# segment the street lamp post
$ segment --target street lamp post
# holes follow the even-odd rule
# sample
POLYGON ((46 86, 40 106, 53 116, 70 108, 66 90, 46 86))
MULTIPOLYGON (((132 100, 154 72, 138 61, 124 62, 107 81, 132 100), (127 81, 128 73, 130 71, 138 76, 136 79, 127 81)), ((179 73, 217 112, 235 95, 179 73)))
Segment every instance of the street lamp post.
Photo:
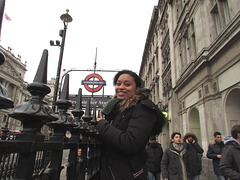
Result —
POLYGON ((55 42, 51 40, 50 43, 51 46, 56 46, 60 46, 60 52, 58 65, 56 77, 55 84, 53 99, 53 101, 52 108, 55 113, 56 106, 55 103, 56 103, 58 91, 59 85, 59 81, 61 69, 62 63, 63 54, 65 41, 67 27, 69 22, 73 21, 72 20, 72 17, 68 14, 69 10, 65 10, 68 12, 66 13, 61 15, 60 18, 63 22, 64 26, 64 30, 60 30, 59 34, 62 38, 62 40, 61 45, 59 41, 56 41, 56 45, 53 43, 55 42))

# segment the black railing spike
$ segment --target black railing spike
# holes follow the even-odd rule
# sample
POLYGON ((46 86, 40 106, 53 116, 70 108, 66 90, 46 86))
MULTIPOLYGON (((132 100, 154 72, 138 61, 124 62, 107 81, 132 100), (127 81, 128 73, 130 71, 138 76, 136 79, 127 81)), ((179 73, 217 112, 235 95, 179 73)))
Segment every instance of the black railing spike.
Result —
POLYGON ((69 100, 69 75, 68 73, 65 77, 63 87, 60 95, 60 99, 69 100))
POLYGON ((48 50, 44 49, 42 55, 40 63, 36 74, 33 82, 37 82, 47 84, 47 72, 48 56, 48 50))
POLYGON ((82 117, 85 122, 90 122, 91 118, 92 120, 91 113, 91 98, 88 98, 86 107, 85 111, 85 115, 82 117))
POLYGON ((95 124, 96 122, 96 117, 97 119, 96 115, 97 116, 96 108, 97 110, 96 103, 93 108, 93 112, 92 119, 90 122, 91 124, 95 124))
POLYGON ((60 96, 60 98, 56 101, 56 105, 58 108, 59 109, 63 109, 61 110, 67 111, 68 108, 72 106, 72 102, 69 99, 69 75, 68 73, 65 77, 62 89, 60 96))
POLYGON ((86 108, 85 115, 87 116, 91 116, 91 98, 88 98, 86 108))
POLYGON ((83 89, 79 88, 77 99, 75 109, 82 109, 82 90, 83 89))
POLYGON ((79 88, 78 94, 77 96, 75 108, 72 112, 73 115, 75 119, 75 122, 80 125, 80 119, 84 113, 84 111, 82 109, 82 90, 83 89, 79 88))
POLYGON ((65 135, 66 131, 78 126, 79 125, 75 123, 72 117, 67 111, 72 105, 71 101, 69 99, 69 75, 68 73, 65 77, 64 82, 60 96, 60 97, 56 102, 56 106, 58 107, 58 111, 56 113, 58 117, 58 119, 59 120, 48 123, 48 125, 52 128, 54 128, 54 132, 55 134, 49 139, 52 141, 68 141, 68 139, 65 135))
POLYGON ((47 82, 47 74, 48 56, 48 50, 44 49, 42 55, 38 68, 37 72, 36 73, 33 83, 30 83, 27 87, 28 91, 34 96, 39 96, 39 95, 43 97, 51 92, 51 89, 48 87, 47 82))

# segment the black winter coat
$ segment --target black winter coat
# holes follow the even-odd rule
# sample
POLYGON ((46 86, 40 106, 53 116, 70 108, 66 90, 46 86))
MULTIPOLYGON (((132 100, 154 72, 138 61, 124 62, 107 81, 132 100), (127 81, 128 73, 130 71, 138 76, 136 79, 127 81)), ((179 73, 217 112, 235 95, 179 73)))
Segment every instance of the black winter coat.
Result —
POLYGON ((240 145, 236 142, 232 142, 234 141, 230 142, 226 145, 225 146, 222 153, 222 157, 220 161, 220 168, 224 176, 228 177, 232 180, 239 180, 240 178, 240 145))
POLYGON ((147 156, 147 165, 148 171, 149 171, 155 174, 156 173, 160 173, 161 171, 161 161, 163 154, 163 150, 161 146, 161 144, 157 143, 148 143, 147 148, 146 146, 147 156))
POLYGON ((187 151, 184 147, 180 152, 173 147, 172 142, 170 146, 170 147, 167 148, 164 153, 161 162, 162 179, 167 178, 169 179, 167 180, 187 180, 186 168, 187 164, 187 151))
POLYGON ((224 143, 223 142, 219 143, 215 142, 214 144, 210 144, 208 147, 207 156, 207 158, 212 159, 213 166, 214 170, 214 173, 218 176, 223 176, 223 174, 220 169, 219 167, 220 159, 216 156, 223 153, 222 152, 222 151, 224 147, 224 143))
POLYGON ((201 160, 202 153, 204 152, 202 148, 200 146, 197 141, 198 141, 195 135, 190 133, 187 133, 184 137, 183 141, 185 142, 184 145, 188 152, 187 161, 187 173, 188 177, 193 177, 200 174, 202 169, 201 160), (193 138, 195 141, 195 143, 186 143, 186 141, 189 136, 193 137, 193 138))
POLYGON ((82 166, 81 167, 81 163, 84 162, 79 158, 78 157, 76 164, 76 180, 80 180, 81 176, 80 177, 82 171, 83 173, 84 171, 84 170, 82 166))
POLYGON ((99 121, 96 127, 99 132, 103 143, 104 143, 103 156, 101 167, 101 180, 129 180, 133 179, 133 174, 137 173, 141 174, 137 179, 147 179, 146 160, 147 155, 145 149, 147 143, 150 135, 152 135, 152 131, 158 117, 156 113, 158 109, 156 105, 151 101, 147 99, 137 101, 136 105, 131 105, 122 112, 115 115, 113 119, 107 120, 103 119, 99 121))

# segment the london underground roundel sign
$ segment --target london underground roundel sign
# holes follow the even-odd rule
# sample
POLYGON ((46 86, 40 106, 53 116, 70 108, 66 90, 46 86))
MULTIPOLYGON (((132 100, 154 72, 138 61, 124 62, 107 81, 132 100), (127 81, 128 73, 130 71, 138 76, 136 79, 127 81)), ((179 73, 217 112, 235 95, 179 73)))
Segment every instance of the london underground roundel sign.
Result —
POLYGON ((106 81, 104 81, 102 77, 98 74, 93 73, 93 74, 88 75, 82 82, 82 85, 84 85, 85 89, 90 92, 98 92, 105 84, 106 86, 106 81), (97 81, 95 80, 98 79, 97 81))

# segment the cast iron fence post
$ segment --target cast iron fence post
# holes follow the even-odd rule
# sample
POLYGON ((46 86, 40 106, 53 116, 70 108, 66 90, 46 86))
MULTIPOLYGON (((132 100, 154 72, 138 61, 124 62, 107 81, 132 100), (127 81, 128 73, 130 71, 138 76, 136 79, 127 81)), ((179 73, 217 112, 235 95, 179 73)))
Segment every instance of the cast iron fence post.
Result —
MULTIPOLYGON (((68 142, 68 138, 65 135, 66 132, 68 128, 72 127, 77 126, 77 125, 73 123, 73 119, 72 118, 67 112, 67 111, 72 105, 72 104, 69 100, 69 76, 66 76, 64 83, 62 92, 59 100, 57 100, 56 104, 58 108, 57 117, 58 115, 58 119, 59 120, 48 123, 50 127, 54 128, 54 133, 52 137, 50 138, 50 142, 55 143, 53 142, 63 143, 63 144, 68 142)), ((52 152, 51 163, 51 164, 47 170, 48 173, 51 174, 50 179, 53 180, 59 180, 60 178, 61 170, 65 167, 61 166, 62 164, 63 150, 63 146, 62 149, 58 150, 52 152)))
POLYGON ((21 142, 27 142, 25 147, 21 147, 24 149, 27 149, 28 153, 24 152, 19 154, 18 162, 16 168, 15 180, 32 179, 36 155, 35 144, 44 141, 44 137, 40 132, 42 125, 46 123, 57 119, 52 110, 43 99, 49 92, 50 94, 50 89, 47 85, 47 71, 48 51, 44 49, 42 56, 35 78, 33 83, 29 84, 27 88, 30 93, 31 93, 32 97, 28 100, 17 106, 9 114, 10 117, 17 119, 21 121, 23 125, 23 129, 20 133, 16 135, 16 140, 21 142))
POLYGON ((76 168, 77 163, 81 164, 79 163, 81 162, 77 162, 77 158, 78 154, 77 154, 80 142, 80 134, 84 131, 80 129, 80 121, 81 117, 84 113, 84 111, 82 109, 82 90, 80 87, 78 94, 75 108, 72 112, 72 113, 74 116, 74 122, 79 126, 71 128, 70 130, 71 134, 71 138, 69 139, 69 143, 71 143, 71 147, 72 147, 70 150, 68 162, 67 169, 67 180, 71 180, 75 179, 80 175, 75 173, 77 172, 80 172, 80 168, 78 171, 76 168))

